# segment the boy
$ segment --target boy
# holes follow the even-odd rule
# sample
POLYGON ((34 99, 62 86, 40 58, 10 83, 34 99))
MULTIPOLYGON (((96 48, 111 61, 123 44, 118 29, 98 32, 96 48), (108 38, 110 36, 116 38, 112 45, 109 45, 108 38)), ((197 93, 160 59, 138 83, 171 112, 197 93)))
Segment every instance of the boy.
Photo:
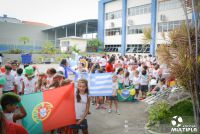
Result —
POLYGON ((16 121, 21 119, 25 117, 26 116, 26 112, 22 104, 21 105, 21 100, 19 96, 14 93, 5 93, 1 98, 1 105, 3 110, 4 116, 5 114, 6 119, 12 122, 16 122, 16 121), (15 109, 16 111, 17 105, 19 108, 20 113, 19 111, 19 113, 14 113, 15 109))

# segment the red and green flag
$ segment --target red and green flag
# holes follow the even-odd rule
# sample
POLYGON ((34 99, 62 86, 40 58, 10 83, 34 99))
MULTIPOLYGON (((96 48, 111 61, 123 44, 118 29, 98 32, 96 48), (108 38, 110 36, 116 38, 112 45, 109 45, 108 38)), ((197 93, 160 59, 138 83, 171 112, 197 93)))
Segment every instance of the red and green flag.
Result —
POLYGON ((23 95, 21 98, 22 101, 21 101, 25 109, 26 109, 27 115, 22 121, 23 125, 28 131, 31 134, 38 134, 49 131, 54 129, 59 128, 76 123, 75 109, 74 90, 74 83, 69 85, 42 92, 27 95, 23 95))

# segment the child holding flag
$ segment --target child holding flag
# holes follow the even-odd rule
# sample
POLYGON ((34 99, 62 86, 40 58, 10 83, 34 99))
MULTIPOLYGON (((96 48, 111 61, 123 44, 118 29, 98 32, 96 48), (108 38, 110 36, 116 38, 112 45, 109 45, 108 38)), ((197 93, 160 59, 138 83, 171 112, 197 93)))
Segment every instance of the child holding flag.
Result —
POLYGON ((75 101, 75 105, 76 117, 77 123, 75 125, 71 125, 70 128, 73 129, 73 134, 78 134, 79 129, 81 129, 83 134, 88 134, 88 127, 87 120, 85 119, 89 112, 90 106, 90 97, 87 95, 89 95, 88 82, 87 80, 83 79, 79 79, 78 82, 78 86, 75 99, 76 99, 75 101))

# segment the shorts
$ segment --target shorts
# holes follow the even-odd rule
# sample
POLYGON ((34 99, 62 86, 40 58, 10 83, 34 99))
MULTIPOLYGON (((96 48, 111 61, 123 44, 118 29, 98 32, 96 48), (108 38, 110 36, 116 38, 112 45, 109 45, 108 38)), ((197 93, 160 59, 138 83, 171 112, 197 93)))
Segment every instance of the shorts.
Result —
POLYGON ((117 96, 109 96, 109 100, 118 100, 117 96))
POLYGON ((140 85, 140 90, 143 92, 148 92, 148 85, 140 85))
MULTIPOLYGON (((84 119, 80 125, 74 124, 75 125, 70 125, 69 128, 74 129, 87 129, 88 128, 88 124, 86 119, 84 119)), ((78 121, 78 120, 77 119, 77 121, 78 121)))

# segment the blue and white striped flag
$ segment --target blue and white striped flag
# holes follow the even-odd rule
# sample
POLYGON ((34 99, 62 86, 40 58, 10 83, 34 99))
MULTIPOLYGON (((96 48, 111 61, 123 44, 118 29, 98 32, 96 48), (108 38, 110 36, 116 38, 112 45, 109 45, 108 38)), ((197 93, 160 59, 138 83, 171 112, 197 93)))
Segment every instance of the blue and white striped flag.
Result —
POLYGON ((90 74, 89 85, 89 96, 112 96, 113 89, 112 88, 113 83, 112 80, 112 73, 98 73, 94 74, 90 74))

